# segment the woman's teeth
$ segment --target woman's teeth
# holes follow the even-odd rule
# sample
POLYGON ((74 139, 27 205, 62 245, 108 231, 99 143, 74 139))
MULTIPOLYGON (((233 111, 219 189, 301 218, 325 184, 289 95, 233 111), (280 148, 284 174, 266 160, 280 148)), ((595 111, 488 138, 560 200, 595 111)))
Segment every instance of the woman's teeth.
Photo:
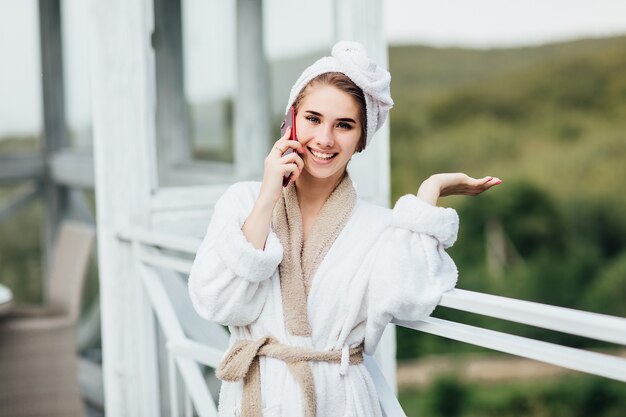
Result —
POLYGON ((314 150, 310 148, 308 148, 312 155, 316 158, 322 160, 327 160, 331 159, 338 154, 335 153, 328 154, 326 153, 321 153, 314 150))

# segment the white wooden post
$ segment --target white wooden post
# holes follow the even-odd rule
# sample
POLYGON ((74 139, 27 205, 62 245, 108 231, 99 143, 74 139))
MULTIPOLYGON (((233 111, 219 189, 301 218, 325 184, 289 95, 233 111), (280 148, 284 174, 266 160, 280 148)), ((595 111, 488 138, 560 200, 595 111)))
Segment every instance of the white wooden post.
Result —
POLYGON ((174 170, 176 165, 187 162, 191 159, 191 146, 187 118, 187 106, 184 93, 183 46, 182 33, 181 0, 159 0, 154 2, 155 6, 155 35, 151 38, 155 52, 155 70, 157 98, 156 109, 156 127, 159 184, 172 183, 170 172, 174 170))
POLYGON ((235 104, 235 165, 237 177, 241 179, 253 179, 257 180, 262 177, 263 172, 264 160, 269 150, 269 108, 270 104, 268 93, 268 72, 263 43, 263 0, 237 0, 236 12, 237 40, 237 88, 235 104))
MULTIPOLYGON (((388 60, 387 45, 383 25, 383 9, 382 0, 335 0, 334 21, 335 41, 344 40, 351 40, 360 42, 365 46, 371 58, 375 60, 381 66, 388 68, 388 60)), ((388 207, 390 202, 390 162, 389 139, 389 124, 388 120, 378 132, 373 140, 362 154, 356 155, 350 163, 349 169, 360 197, 376 204, 388 207)), ((380 342, 376 358, 389 384, 397 391, 396 376, 396 359, 395 327, 389 324, 380 342)), ((393 74, 392 76, 392 94, 393 92, 393 74)))
POLYGON ((138 274, 130 245, 119 241, 116 234, 121 230, 137 227, 150 229, 150 196, 156 185, 156 175, 154 118, 155 106, 154 58, 150 42, 154 20, 151 0, 90 0, 90 62, 91 66, 95 180, 96 184, 100 291, 102 316, 103 370, 105 389, 105 403, 107 416, 159 416, 158 381, 154 320, 138 274))
POLYGON ((65 102, 63 68, 63 52, 61 30, 61 9, 59 0, 39 0, 40 53, 41 59, 43 113, 44 125, 42 143, 42 152, 44 167, 42 179, 44 200, 42 241, 43 288, 46 296, 48 286, 47 277, 52 256, 54 238, 60 221, 67 215, 69 202, 68 188, 55 184, 51 168, 51 159, 55 152, 67 145, 67 134, 65 116, 65 102))

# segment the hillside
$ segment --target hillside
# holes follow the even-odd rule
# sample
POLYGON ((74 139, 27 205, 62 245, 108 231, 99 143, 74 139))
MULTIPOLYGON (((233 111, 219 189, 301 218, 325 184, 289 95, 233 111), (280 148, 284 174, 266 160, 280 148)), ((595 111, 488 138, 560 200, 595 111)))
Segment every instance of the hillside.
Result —
POLYGON ((391 114, 392 186, 394 197, 414 191, 421 180, 432 173, 442 171, 465 171, 472 175, 496 175, 508 182, 522 179, 533 182, 562 201, 576 197, 609 200, 626 207, 626 194, 617 191, 617 179, 626 177, 626 36, 606 39, 586 40, 530 48, 490 50, 436 49, 418 46, 390 48, 390 67, 392 74, 392 93, 396 104, 391 114))
MULTIPOLYGON (((617 315, 626 316, 626 212, 626 193, 621 192, 621 179, 626 177, 626 36, 606 39, 585 40, 528 48, 488 50, 438 49, 419 46, 391 47, 389 57, 395 106, 390 115, 392 190, 393 200, 406 193, 414 193, 423 179, 434 173, 461 171, 477 177, 492 175, 502 178, 504 183, 486 195, 475 198, 455 197, 442 199, 439 203, 457 208, 461 217, 459 240, 450 252, 459 269, 459 287, 518 298, 617 315), (496 259, 489 246, 489 230, 501 236, 505 257, 496 259)), ((589 346, 588 341, 438 308, 437 316, 576 346, 589 346)), ((473 348, 462 344, 450 344, 438 338, 398 329, 398 350, 400 357, 407 358, 429 353, 473 348)))

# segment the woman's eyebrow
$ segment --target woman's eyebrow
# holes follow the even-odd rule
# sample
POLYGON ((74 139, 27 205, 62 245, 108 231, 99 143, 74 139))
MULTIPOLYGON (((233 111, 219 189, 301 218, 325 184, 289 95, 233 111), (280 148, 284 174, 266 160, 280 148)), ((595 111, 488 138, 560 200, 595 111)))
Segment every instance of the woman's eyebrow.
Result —
MULTIPOLYGON (((337 121, 341 121, 346 122, 356 123, 356 121, 354 119, 350 118, 338 118, 337 121)), ((320 113, 312 110, 305 110, 306 113, 309 113, 319 117, 323 117, 324 116, 320 113)))

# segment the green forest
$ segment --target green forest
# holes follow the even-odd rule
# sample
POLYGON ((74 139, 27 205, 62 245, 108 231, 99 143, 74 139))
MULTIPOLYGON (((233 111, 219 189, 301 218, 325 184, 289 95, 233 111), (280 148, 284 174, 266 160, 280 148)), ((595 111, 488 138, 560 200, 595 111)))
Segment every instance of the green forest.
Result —
MULTIPOLYGON (((474 50, 453 48, 441 49, 418 46, 390 47, 389 58, 395 108, 390 112, 392 201, 407 193, 415 193, 422 180, 437 172, 463 172, 476 177, 490 175, 500 177, 504 183, 479 197, 446 197, 438 203, 458 209, 461 221, 458 241, 449 251, 459 268, 459 288, 626 317, 626 193, 621 191, 621 179, 626 178, 626 36, 512 49, 474 50)), ((419 391, 402 392, 400 397, 408 416, 589 416, 614 417, 626 415, 626 384, 578 375, 572 378, 494 386, 465 383, 450 375, 419 391)), ((40 301, 39 205, 32 205, 16 217, 0 221, 0 280, 15 290, 18 301, 40 301)), ((612 349, 617 347, 572 336, 439 308, 433 316, 576 347, 612 349)), ((398 327, 397 336, 399 361, 434 355, 456 355, 483 350, 479 348, 398 327)), ((38 147, 37 139, 0 139, 0 154, 38 147)), ((0 189, 0 201, 11 190, 7 187, 0 189)))

